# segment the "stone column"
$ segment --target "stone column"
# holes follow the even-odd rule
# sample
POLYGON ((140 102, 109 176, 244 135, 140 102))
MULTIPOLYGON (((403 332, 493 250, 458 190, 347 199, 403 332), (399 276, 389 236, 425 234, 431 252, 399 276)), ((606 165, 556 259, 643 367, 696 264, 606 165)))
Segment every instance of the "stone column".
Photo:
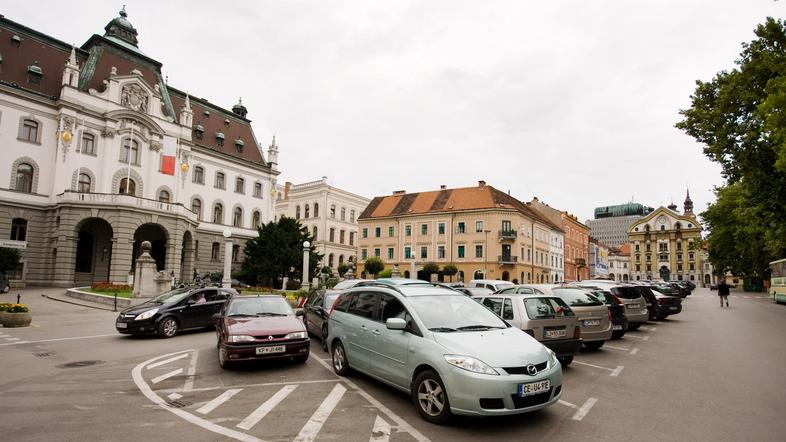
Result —
POLYGON ((224 262, 222 283, 222 287, 228 288, 231 287, 231 269, 232 247, 233 245, 231 237, 231 231, 227 229, 223 231, 223 235, 225 238, 225 247, 224 262))
POLYGON ((158 284, 156 280, 157 272, 156 262, 150 254, 151 244, 149 241, 143 241, 141 245, 141 254, 136 260, 134 283, 132 295, 134 298, 141 297, 151 297, 159 294, 158 284))
POLYGON ((301 289, 308 290, 310 286, 309 283, 309 269, 310 247, 311 245, 309 241, 303 241, 303 271, 301 279, 302 280, 301 289))

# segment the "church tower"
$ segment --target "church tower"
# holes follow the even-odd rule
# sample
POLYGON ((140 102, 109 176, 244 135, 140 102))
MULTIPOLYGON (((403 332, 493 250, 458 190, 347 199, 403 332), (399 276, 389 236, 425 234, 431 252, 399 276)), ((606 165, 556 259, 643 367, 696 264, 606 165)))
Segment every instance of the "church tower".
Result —
POLYGON ((684 200, 684 214, 688 216, 692 216, 694 215, 693 210, 693 203, 690 197, 689 193, 689 189, 685 189, 687 190, 685 202, 684 200))

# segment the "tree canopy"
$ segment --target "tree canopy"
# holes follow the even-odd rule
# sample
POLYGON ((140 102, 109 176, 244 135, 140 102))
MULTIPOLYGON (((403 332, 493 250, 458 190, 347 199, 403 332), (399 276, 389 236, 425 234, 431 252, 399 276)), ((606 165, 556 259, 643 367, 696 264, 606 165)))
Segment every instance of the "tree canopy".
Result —
POLYGON ((704 153, 711 160, 721 165, 725 184, 715 189, 717 200, 701 214, 709 230, 708 240, 710 260, 719 272, 731 271, 740 275, 762 275, 770 260, 786 257, 786 114, 786 25, 785 21, 769 18, 755 29, 756 40, 742 44, 742 51, 732 70, 719 72, 710 82, 697 81, 690 108, 681 110, 682 120, 675 125, 704 145, 704 153))
POLYGON ((20 254, 17 249, 7 248, 0 247, 0 274, 4 274, 13 270, 17 268, 20 260, 20 254))
POLYGON ((364 263, 364 270, 368 273, 372 275, 376 275, 384 269, 384 262, 379 258, 372 256, 367 259, 364 263))
POLYGON ((303 242, 307 241, 311 242, 309 261, 309 280, 319 272, 318 264, 322 256, 315 251, 314 240, 306 229, 295 219, 283 217, 277 222, 270 222, 258 227, 258 237, 248 240, 244 248, 245 258, 242 267, 243 272, 251 282, 258 281, 272 285, 280 277, 286 276, 302 280, 303 242))

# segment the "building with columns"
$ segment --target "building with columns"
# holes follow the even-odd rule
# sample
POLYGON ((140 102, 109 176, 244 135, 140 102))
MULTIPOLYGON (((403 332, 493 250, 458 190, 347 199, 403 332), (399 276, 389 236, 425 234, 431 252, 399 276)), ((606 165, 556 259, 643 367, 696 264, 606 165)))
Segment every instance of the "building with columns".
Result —
POLYGON ((0 169, 0 234, 4 235, 2 245, 21 249, 22 263, 11 276, 13 284, 72 286, 107 281, 127 283, 142 241, 150 241, 158 269, 176 280, 190 280, 194 271, 221 271, 225 246, 222 231, 231 231, 233 263, 241 263, 244 241, 256 235, 255 226, 273 219, 278 147, 272 142, 265 160, 242 101, 228 110, 168 85, 162 76, 161 64, 138 48, 138 33, 123 10, 105 26, 103 35, 94 35, 78 48, 0 16, 0 135, 7 160, 0 169))
POLYGON ((324 255, 320 267, 329 266, 335 274, 339 265, 355 260, 357 254, 358 218, 371 199, 329 185, 327 176, 320 180, 298 184, 286 183, 277 187, 276 208, 276 219, 282 216, 296 219, 309 231, 314 239, 315 252, 324 255))

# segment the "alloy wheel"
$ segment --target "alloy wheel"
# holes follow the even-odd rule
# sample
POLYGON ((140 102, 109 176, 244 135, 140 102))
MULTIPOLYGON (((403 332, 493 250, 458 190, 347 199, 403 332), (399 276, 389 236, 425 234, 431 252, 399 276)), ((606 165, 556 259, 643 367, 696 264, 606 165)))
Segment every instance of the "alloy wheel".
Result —
POLYGON ((434 379, 426 379, 418 386, 418 402, 425 413, 431 416, 435 416, 439 415, 445 406, 444 393, 439 384, 434 379))

